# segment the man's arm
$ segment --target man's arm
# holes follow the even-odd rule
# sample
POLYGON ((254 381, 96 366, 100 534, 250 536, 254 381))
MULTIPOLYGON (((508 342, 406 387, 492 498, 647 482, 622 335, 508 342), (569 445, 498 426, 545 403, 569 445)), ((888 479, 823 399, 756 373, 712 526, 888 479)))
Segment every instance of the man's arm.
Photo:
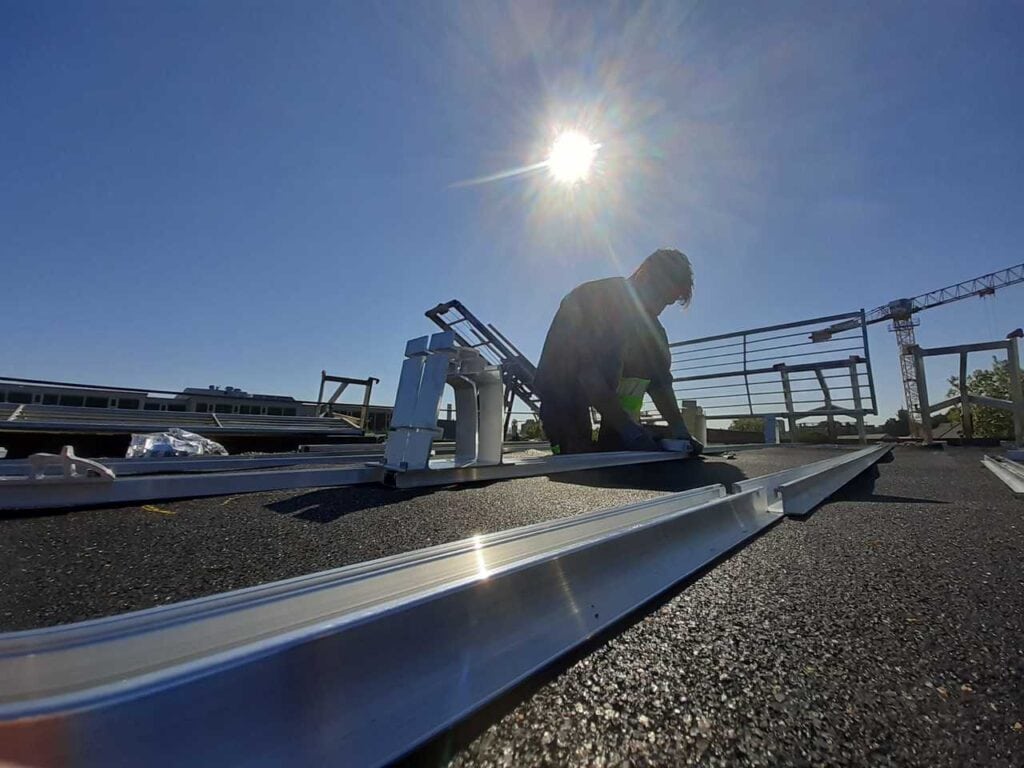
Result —
POLYGON ((671 385, 671 377, 663 377, 651 382, 648 392, 661 417, 666 420, 673 436, 683 439, 690 439, 689 431, 685 424, 671 385))

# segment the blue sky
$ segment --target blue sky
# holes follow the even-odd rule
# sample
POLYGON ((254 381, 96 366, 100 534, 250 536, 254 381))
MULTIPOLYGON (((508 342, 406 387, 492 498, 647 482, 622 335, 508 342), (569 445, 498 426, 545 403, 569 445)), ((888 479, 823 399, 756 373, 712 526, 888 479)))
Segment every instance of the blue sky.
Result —
MULTIPOLYGON (((256 391, 315 396, 319 370, 383 379, 375 401, 391 402, 405 340, 431 330, 422 312, 455 296, 500 328, 535 360, 560 297, 581 281, 630 271, 657 246, 680 247, 694 261, 698 287, 691 309, 662 316, 671 339, 679 339, 873 306, 1021 262, 1024 237, 1024 99, 1023 5, 1009 2, 535 3, 19 2, 0 2, 0 255, 3 271, 1 374, 166 388, 228 384, 256 391), (594 179, 571 193, 538 175, 471 187, 455 182, 542 160, 557 126, 580 126, 603 145, 594 179)), ((918 341, 927 346, 998 338, 1024 322, 1024 287, 924 313, 918 341)), ((894 341, 877 325, 871 335, 883 418, 900 400, 894 341)))

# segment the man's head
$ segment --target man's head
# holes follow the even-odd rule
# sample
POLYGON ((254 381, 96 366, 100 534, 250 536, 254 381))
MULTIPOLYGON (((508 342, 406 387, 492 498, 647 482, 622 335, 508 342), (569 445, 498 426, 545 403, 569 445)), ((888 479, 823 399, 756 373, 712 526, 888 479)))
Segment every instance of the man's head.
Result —
POLYGON ((694 278, 691 264, 687 256, 678 250, 670 249, 659 249, 646 258, 629 279, 640 300, 648 311, 655 315, 659 314, 669 305, 677 302, 684 306, 688 305, 692 297, 694 278))

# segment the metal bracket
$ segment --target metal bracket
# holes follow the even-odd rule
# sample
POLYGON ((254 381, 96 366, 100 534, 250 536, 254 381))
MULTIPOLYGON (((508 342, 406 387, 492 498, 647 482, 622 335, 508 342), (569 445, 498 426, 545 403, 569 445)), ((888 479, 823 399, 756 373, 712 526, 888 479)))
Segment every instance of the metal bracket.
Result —
POLYGON ((447 331, 410 340, 407 344, 388 440, 385 448, 384 467, 392 472, 428 470, 432 444, 442 433, 437 426, 437 413, 446 383, 455 390, 457 416, 455 466, 488 466, 501 464, 503 433, 503 385, 500 366, 491 365, 474 349, 455 346, 454 333, 447 331))
MULTIPOLYGON (((31 482, 78 482, 83 481, 92 482, 97 481, 106 482, 113 481, 116 477, 115 471, 96 461, 76 456, 72 445, 62 447, 61 454, 37 453, 28 457, 29 474, 25 479, 31 482), (60 469, 60 475, 46 474, 46 469, 56 467, 60 469)), ((17 482, 22 478, 3 478, 5 482, 17 482)))

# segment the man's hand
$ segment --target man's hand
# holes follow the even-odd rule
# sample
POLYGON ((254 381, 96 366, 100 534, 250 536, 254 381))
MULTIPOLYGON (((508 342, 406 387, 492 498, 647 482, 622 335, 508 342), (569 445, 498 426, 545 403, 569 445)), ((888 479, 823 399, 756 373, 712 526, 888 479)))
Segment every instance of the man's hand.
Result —
POLYGON ((660 447, 655 439, 643 427, 632 422, 621 432, 622 439, 625 449, 631 451, 659 451, 660 447))
POLYGON ((693 439, 688 429, 682 421, 680 421, 670 425, 668 431, 668 437, 671 439, 683 439, 692 441, 693 439))

